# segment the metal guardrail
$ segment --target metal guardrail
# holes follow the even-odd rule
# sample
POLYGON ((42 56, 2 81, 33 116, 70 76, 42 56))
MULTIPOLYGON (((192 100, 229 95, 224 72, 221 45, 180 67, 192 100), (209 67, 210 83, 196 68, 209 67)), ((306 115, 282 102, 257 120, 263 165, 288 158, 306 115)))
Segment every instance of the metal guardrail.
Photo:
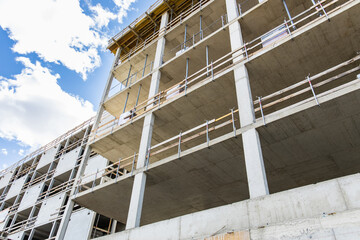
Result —
POLYGON ((19 161, 15 163, 9 167, 1 171, 0 172, 0 177, 13 170, 27 161, 40 154, 55 146, 62 141, 73 134, 80 130, 82 130, 86 127, 90 126, 94 121, 95 117, 93 117, 79 125, 72 129, 67 132, 49 143, 29 154, 25 157, 19 161))
MULTIPOLYGON (((264 111, 275 105, 281 104, 286 101, 292 104, 291 100, 298 96, 297 102, 302 101, 302 98, 309 99, 313 99, 318 105, 317 94, 324 93, 319 90, 316 94, 316 90, 335 81, 340 81, 345 77, 351 80, 359 78, 360 74, 360 65, 351 68, 351 64, 357 63, 360 59, 359 53, 355 57, 317 74, 311 77, 306 75, 305 79, 283 89, 277 91, 264 97, 260 97, 253 101, 255 108, 254 110, 262 120, 264 125, 266 125, 266 115, 280 110, 276 109, 269 111, 265 114, 264 111), (309 92, 313 97, 307 98, 309 92), (339 73, 342 68, 343 70, 339 73)), ((170 138, 158 144, 152 146, 147 150, 146 159, 146 169, 152 161, 151 157, 166 153, 162 158, 168 157, 176 155, 181 159, 182 151, 192 148, 189 146, 183 145, 200 139, 200 144, 206 143, 209 148, 210 144, 210 135, 222 130, 228 133, 233 133, 235 138, 237 135, 237 130, 241 128, 236 114, 238 110, 232 109, 230 113, 215 119, 210 120, 200 125, 170 138)), ((136 167, 138 152, 133 155, 123 159, 93 173, 81 177, 76 184, 76 188, 75 195, 80 192, 94 189, 94 187, 105 183, 111 180, 117 181, 119 177, 128 174, 132 175, 136 167)), ((329 91, 339 86, 334 86, 329 91)), ((340 83, 341 86, 348 83, 340 83)), ((289 106, 283 106, 281 109, 289 106)))
MULTIPOLYGON (((197 11, 202 9, 205 5, 214 0, 200 0, 199 2, 183 12, 173 19, 168 23, 165 29, 165 33, 178 26, 184 21, 193 13, 197 11)), ((119 65, 124 61, 131 58, 131 56, 150 45, 157 41, 159 36, 159 29, 150 36, 143 41, 138 43, 136 46, 130 49, 128 53, 124 54, 120 57, 118 65, 119 65)), ((144 13, 131 24, 120 32, 116 36, 109 40, 108 48, 115 43, 114 40, 116 41, 123 36, 127 32, 131 31, 139 21, 148 16, 144 13)), ((146 12, 150 12, 165 1, 158 1, 146 12)))
MULTIPOLYGON (((191 75, 167 89, 162 91, 150 98, 138 104, 132 109, 130 110, 131 116, 125 121, 120 122, 119 117, 115 116, 112 120, 104 121, 102 120, 97 129, 93 130, 88 141, 93 142, 97 139, 112 133, 126 124, 144 115, 148 112, 160 107, 165 103, 170 101, 175 97, 181 94, 186 95, 188 88, 202 81, 206 81, 210 79, 214 79, 215 75, 219 74, 237 64, 241 62, 245 62, 249 60, 249 58, 264 51, 269 48, 274 44, 286 38, 293 38, 293 34, 308 26, 308 24, 318 21, 324 18, 328 18, 328 14, 335 11, 344 5, 354 1, 355 0, 345 0, 343 4, 339 6, 334 5, 340 1, 338 0, 322 0, 291 19, 287 20, 285 19, 284 23, 276 27, 247 43, 244 43, 242 47, 226 54, 220 58, 191 75)), ((110 117, 107 113, 104 117, 110 117)))

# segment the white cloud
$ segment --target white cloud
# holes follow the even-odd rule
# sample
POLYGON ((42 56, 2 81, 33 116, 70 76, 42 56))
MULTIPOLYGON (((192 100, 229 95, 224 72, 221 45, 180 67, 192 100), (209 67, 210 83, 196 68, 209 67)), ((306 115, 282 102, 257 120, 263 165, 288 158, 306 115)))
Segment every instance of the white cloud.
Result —
POLYGON ((94 19, 97 27, 100 28, 107 26, 110 20, 113 20, 117 18, 117 15, 104 8, 98 3, 97 5, 93 6, 89 6, 90 9, 95 15, 94 19))
POLYGON ((8 153, 7 149, 3 148, 2 147, 1 152, 3 155, 8 155, 8 153))
POLYGON ((126 17, 127 17, 127 13, 130 8, 131 4, 135 2, 137 0, 113 0, 115 4, 116 4, 119 9, 118 14, 118 21, 119 23, 123 23, 123 18, 126 17))
POLYGON ((0 170, 2 170, 8 168, 10 166, 7 164, 2 164, 0 170))
MULTIPOLYGON (((34 52, 40 56, 43 60, 50 62, 60 63, 68 68, 81 74, 84 79, 86 79, 87 74, 100 65, 101 61, 98 52, 98 48, 105 46, 107 42, 107 36, 96 31, 96 20, 85 14, 80 6, 79 1, 71 0, 2 0, 0 3, 0 26, 8 30, 11 39, 15 40, 16 42, 12 49, 16 52, 22 54, 26 54, 34 52)), ((99 20, 104 25, 104 18, 102 15, 99 20)), ((102 13, 98 5, 97 10, 102 13)))
POLYGON ((13 51, 22 54, 36 53, 41 58, 45 61, 61 64, 68 68, 81 74, 84 80, 87 78, 87 74, 92 71, 102 63, 99 54, 99 49, 104 49, 110 36, 107 36, 107 29, 103 28, 112 20, 118 19, 118 23, 123 23, 123 19, 127 16, 127 12, 131 9, 131 4, 137 0, 113 0, 116 6, 113 12, 103 8, 99 3, 93 7, 88 3, 89 9, 93 12, 92 16, 86 15, 80 5, 79 0, 0 0, 0 26, 8 31, 9 37, 16 42, 12 48, 13 51))
POLYGON ((43 67, 38 61, 34 64, 27 58, 22 57, 15 59, 22 63, 25 67, 20 74, 14 76, 12 80, 0 76, 0 117, 0 137, 10 140, 19 140, 22 144, 34 147, 38 147, 45 144, 94 115, 93 106, 90 102, 85 101, 77 96, 73 96, 63 91, 57 83, 57 80, 61 77, 57 74, 52 74, 49 69, 43 67))
POLYGON ((24 156, 24 149, 19 149, 18 154, 20 156, 24 156))

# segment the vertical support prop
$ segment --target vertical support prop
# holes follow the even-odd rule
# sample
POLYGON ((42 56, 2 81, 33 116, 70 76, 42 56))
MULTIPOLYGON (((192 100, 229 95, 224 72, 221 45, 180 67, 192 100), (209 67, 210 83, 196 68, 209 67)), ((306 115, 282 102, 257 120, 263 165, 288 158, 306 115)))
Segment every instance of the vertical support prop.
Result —
POLYGON ((126 87, 128 87, 128 84, 131 72, 132 68, 132 65, 130 65, 130 66, 127 79, 125 86, 126 87))
POLYGON ((125 113, 126 108, 128 100, 129 94, 130 94, 128 91, 126 98, 125 105, 124 103, 123 113, 125 113))
POLYGON ((185 88, 184 93, 186 97, 187 94, 187 86, 188 80, 189 66, 189 58, 187 58, 186 61, 186 68, 185 83, 185 88))
POLYGON ((325 15, 328 21, 330 21, 330 18, 329 18, 327 13, 319 0, 318 1, 318 3, 320 7, 325 15))
POLYGON ((133 118, 135 113, 136 112, 138 103, 141 90, 142 84, 140 84, 139 87, 137 97, 136 102, 134 106, 133 110, 131 110, 131 123, 133 122, 133 118))
POLYGON ((290 21, 292 26, 295 31, 296 29, 296 28, 293 21, 287 5, 285 0, 283 0, 283 4, 284 6, 290 21))
POLYGON ((144 77, 146 69, 147 62, 148 56, 148 54, 146 54, 144 66, 143 70, 142 77, 144 77))
MULTIPOLYGON (((200 15, 200 40, 204 39, 203 38, 203 34, 202 23, 202 15, 200 15)), ((201 4, 200 7, 201 9, 201 4)))
POLYGON ((187 23, 185 26, 184 40, 184 50, 186 50, 186 46, 187 36, 187 23))

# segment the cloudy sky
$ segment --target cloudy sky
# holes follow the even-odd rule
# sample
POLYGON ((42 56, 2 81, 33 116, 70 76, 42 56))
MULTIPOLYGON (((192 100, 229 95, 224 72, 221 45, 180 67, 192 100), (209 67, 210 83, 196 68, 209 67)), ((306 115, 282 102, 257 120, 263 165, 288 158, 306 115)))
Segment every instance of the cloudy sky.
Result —
POLYGON ((32 151, 54 139, 58 136, 93 116, 96 112, 113 57, 111 53, 106 49, 108 39, 128 25, 142 13, 146 11, 155 0, 110 0, 104 1, 82 0, 0 0, 0 170, 19 160, 32 151))

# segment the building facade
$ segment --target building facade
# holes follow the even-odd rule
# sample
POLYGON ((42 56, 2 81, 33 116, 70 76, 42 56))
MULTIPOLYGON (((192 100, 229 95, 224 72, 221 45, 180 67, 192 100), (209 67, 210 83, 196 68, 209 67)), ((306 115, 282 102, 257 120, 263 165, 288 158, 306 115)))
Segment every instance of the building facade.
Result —
POLYGON ((133 239, 354 239, 360 238, 360 66, 360 0, 354 0, 262 0, 159 0, 145 13, 109 41, 108 49, 115 55, 96 117, 86 126, 65 137, 5 173, 0 181, 3 221, 0 226, 9 239, 133 239), (22 202, 32 207, 24 209, 22 202), (27 200, 27 196, 37 196, 27 200))

